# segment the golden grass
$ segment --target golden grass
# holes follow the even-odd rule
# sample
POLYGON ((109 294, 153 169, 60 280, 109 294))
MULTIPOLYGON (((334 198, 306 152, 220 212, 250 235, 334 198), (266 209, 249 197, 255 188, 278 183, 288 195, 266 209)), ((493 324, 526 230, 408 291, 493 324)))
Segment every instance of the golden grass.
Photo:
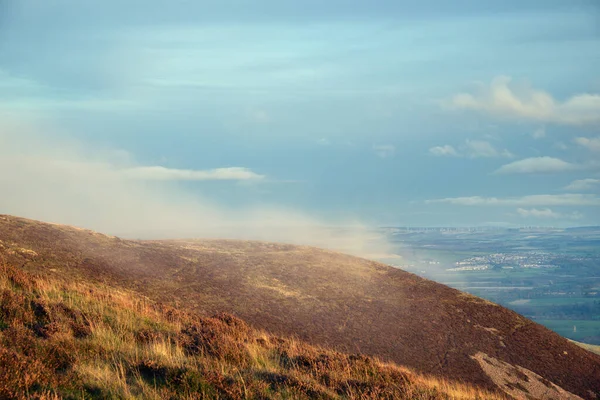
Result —
POLYGON ((405 368, 361 355, 349 355, 308 345, 292 338, 282 339, 252 328, 233 316, 224 314, 209 318, 203 318, 154 303, 134 293, 81 282, 65 282, 45 277, 37 277, 5 264, 0 260, 0 376, 7 377, 0 382, 0 398, 36 398, 40 399, 85 398, 160 399, 166 398, 281 399, 285 398, 416 399, 501 399, 505 396, 480 390, 474 387, 414 373, 405 368))

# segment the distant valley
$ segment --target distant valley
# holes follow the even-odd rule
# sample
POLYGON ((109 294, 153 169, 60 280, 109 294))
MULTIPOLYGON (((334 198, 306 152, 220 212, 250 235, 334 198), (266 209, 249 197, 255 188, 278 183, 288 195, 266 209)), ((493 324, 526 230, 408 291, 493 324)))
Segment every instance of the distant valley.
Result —
POLYGON ((520 313, 542 324, 567 338, 591 344, 600 344, 600 227, 588 227, 564 229, 530 227, 518 229, 490 228, 420 228, 390 227, 378 231, 386 235, 396 253, 402 255, 402 259, 384 258, 379 260, 425 277, 490 300, 520 313))

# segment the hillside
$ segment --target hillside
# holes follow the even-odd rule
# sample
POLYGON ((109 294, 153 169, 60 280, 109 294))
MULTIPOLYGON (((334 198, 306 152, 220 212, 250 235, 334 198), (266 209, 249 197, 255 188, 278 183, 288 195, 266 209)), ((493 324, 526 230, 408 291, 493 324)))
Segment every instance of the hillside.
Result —
POLYGON ((422 373, 470 383, 491 390, 500 389, 515 396, 539 395, 541 387, 553 394, 554 385, 585 398, 596 398, 600 393, 600 357, 581 348, 541 326, 507 309, 395 268, 338 253, 307 247, 246 241, 204 240, 158 241, 131 241, 70 227, 42 223, 9 216, 0 216, 0 249, 8 262, 24 270, 62 279, 96 282, 137 293, 180 309, 208 316, 225 311, 270 334, 296 337, 312 345, 329 347, 342 352, 359 352, 403 365, 422 373))
POLYGON ((252 328, 239 319, 227 314, 220 314, 210 318, 202 318, 158 304, 132 293, 108 287, 36 277, 10 265, 2 263, 0 273, 0 398, 33 398, 44 399, 67 398, 129 398, 152 399, 181 398, 259 399, 276 398, 446 399, 500 399, 504 397, 467 386, 420 375, 403 368, 360 355, 348 355, 308 345, 297 340, 279 338, 252 328))

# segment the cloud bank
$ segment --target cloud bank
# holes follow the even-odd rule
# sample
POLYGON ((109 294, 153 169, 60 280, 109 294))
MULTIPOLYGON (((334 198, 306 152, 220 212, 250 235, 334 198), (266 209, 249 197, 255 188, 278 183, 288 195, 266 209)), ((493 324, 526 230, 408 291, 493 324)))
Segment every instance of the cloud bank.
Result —
POLYGON ((260 180, 263 176, 245 168, 227 168, 199 171, 138 166, 120 151, 86 147, 70 139, 59 139, 46 127, 42 130, 22 124, 4 122, 0 128, 0 185, 3 189, 0 199, 0 212, 51 222, 70 224, 128 238, 195 238, 200 237, 266 240, 318 246, 369 257, 375 254, 390 254, 390 248, 385 238, 368 231, 365 226, 353 220, 337 221, 323 221, 299 211, 271 204, 235 208, 216 203, 173 184, 172 180, 260 180), (347 229, 333 231, 330 226, 343 226, 347 229))

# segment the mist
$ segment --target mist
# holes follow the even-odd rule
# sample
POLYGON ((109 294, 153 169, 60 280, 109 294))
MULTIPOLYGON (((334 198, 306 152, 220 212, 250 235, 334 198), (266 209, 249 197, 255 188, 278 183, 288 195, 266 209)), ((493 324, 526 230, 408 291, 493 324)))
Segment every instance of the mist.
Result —
POLYGON ((0 198, 0 212, 48 222, 73 225, 129 239, 218 238, 272 241, 321 247, 376 259, 391 253, 391 247, 383 235, 374 233, 358 220, 321 220, 301 211, 272 204, 243 207, 230 207, 216 203, 169 181, 137 179, 127 172, 142 166, 135 161, 134 155, 120 149, 96 148, 78 142, 64 132, 54 133, 51 126, 41 127, 15 120, 2 123, 0 134, 0 184, 2 191, 0 198))

